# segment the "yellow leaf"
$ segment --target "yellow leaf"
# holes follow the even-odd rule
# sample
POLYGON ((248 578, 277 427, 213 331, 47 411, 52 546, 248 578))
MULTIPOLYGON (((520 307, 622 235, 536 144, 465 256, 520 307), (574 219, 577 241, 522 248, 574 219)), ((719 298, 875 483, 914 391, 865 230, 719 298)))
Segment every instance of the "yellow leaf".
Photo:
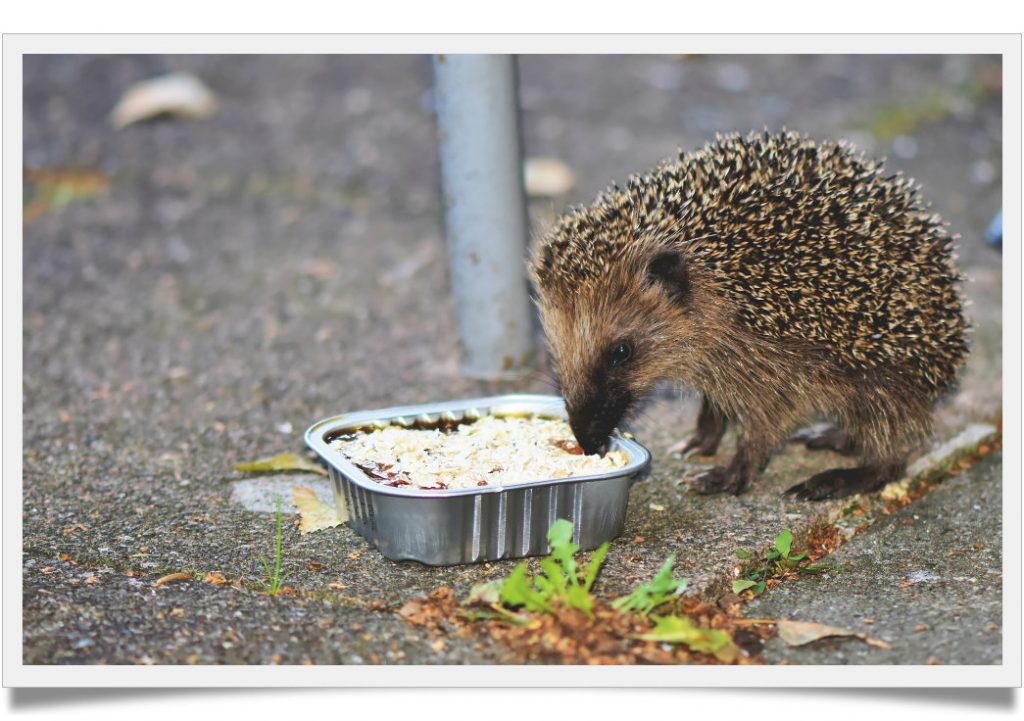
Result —
POLYGON ((56 168, 25 168, 23 177, 27 182, 26 199, 23 220, 28 223, 51 211, 73 202, 90 198, 108 190, 110 183, 109 178, 99 171, 78 167, 60 167, 56 168))
POLYGON ((337 526, 348 520, 347 509, 341 508, 326 504, 317 497, 312 489, 307 487, 293 487, 292 503, 298 511, 301 518, 299 526, 300 533, 305 534, 337 526))
POLYGON ((261 472, 268 473, 288 471, 305 471, 317 473, 323 475, 327 475, 326 470, 315 462, 305 457, 295 453, 284 453, 278 455, 249 462, 239 463, 234 465, 235 470, 246 472, 261 472))

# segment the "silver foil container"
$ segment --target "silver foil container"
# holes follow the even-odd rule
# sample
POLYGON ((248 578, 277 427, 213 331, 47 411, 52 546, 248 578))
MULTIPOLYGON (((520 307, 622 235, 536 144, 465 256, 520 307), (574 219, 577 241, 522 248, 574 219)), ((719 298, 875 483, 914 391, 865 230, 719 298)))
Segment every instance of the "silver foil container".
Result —
POLYGON ((622 533, 629 491, 635 476, 649 465, 650 453, 641 445, 614 432, 608 448, 627 454, 627 466, 608 473, 557 479, 545 479, 505 486, 489 486, 464 489, 430 490, 390 487, 374 481, 329 444, 335 437, 393 424, 407 426, 478 418, 484 415, 534 415, 565 419, 567 414, 561 397, 540 395, 508 395, 356 412, 321 420, 306 430, 306 444, 327 463, 336 503, 349 509, 349 525, 379 549, 385 557, 396 560, 412 559, 430 565, 453 565, 548 553, 547 531, 558 518, 570 519, 574 527, 573 541, 586 551, 622 533))

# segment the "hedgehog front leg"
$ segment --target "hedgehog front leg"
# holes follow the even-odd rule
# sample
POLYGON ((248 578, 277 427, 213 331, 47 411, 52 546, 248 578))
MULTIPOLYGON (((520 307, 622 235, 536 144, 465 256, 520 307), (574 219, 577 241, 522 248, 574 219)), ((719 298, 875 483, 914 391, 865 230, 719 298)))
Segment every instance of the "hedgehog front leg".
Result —
POLYGON ((765 438, 747 436, 740 439, 737 453, 727 467, 715 467, 696 476, 690 483, 691 488, 703 495, 728 492, 737 495, 743 492, 762 471, 770 460, 772 444, 765 438))
POLYGON ((691 436, 669 448, 668 453, 680 452, 684 458, 694 455, 710 456, 715 454, 727 427, 727 419, 725 415, 707 396, 703 396, 696 429, 691 436))

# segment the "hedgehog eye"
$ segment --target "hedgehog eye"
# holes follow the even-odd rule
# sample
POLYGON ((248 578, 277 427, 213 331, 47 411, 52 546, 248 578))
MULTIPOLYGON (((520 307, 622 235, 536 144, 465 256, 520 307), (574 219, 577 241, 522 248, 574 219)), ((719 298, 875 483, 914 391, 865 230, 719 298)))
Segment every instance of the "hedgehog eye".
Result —
POLYGON ((615 367, 621 366, 631 358, 633 350, 630 344, 626 342, 622 342, 615 346, 611 352, 609 358, 609 362, 610 366, 615 367))

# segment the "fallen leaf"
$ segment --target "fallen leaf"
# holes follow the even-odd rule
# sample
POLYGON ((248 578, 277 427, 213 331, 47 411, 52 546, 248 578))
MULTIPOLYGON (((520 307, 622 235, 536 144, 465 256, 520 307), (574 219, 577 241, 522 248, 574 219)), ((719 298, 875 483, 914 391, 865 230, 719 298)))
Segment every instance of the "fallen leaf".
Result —
MULTIPOLYGON (((108 177, 99 171, 81 167, 61 167, 48 169, 24 169, 24 177, 27 182, 26 196, 28 199, 23 210, 23 222, 30 222, 50 211, 76 201, 90 198, 108 190, 110 183, 108 177)), ((70 416, 64 413, 61 418, 67 415, 69 421, 70 416)))
POLYGON ((175 582, 192 580, 194 578, 191 574, 183 572, 178 572, 163 576, 154 582, 154 587, 160 587, 166 584, 175 582))
POLYGON ((499 603, 500 597, 501 589, 505 582, 504 579, 497 579, 475 585, 471 590, 465 604, 470 604, 477 603, 487 605, 499 603))
POLYGON ((414 598, 407 601, 398 611, 399 615, 408 622, 415 625, 425 625, 434 615, 431 608, 427 606, 427 599, 419 598, 414 598))
POLYGON ((735 659, 737 651, 728 633, 719 629, 700 628, 688 616, 667 616, 661 617, 651 616, 655 623, 654 629, 646 634, 635 636, 637 639, 670 643, 683 643, 694 651, 712 653, 722 661, 730 661, 735 659))
POLYGON ((183 73, 172 73, 135 84, 127 90, 111 113, 111 121, 118 128, 123 128, 130 124, 164 115, 191 119, 207 117, 214 113, 217 105, 216 98, 210 89, 195 76, 183 73))
POLYGON ((292 503, 299 513, 301 517, 299 528, 301 535, 337 526, 348 520, 347 509, 340 509, 333 505, 329 505, 320 500, 312 489, 307 487, 292 487, 292 503))
POLYGON ((233 466, 235 470, 246 472, 252 472, 271 473, 289 471, 308 471, 327 476, 327 471, 317 463, 303 456, 293 453, 284 453, 275 456, 264 458, 249 462, 238 463, 233 466))
POLYGON ((734 594, 738 594, 757 585, 758 581, 747 579, 740 579, 732 581, 732 590, 734 594))
POLYGON ((827 637, 855 637, 875 647, 886 649, 892 647, 887 642, 858 632, 817 623, 780 619, 778 623, 778 634, 789 646, 800 646, 827 637))
POLYGON ((575 175, 568 165, 556 158, 546 157, 527 158, 524 164, 524 186, 528 195, 532 197, 552 197, 564 195, 575 186, 575 175))

